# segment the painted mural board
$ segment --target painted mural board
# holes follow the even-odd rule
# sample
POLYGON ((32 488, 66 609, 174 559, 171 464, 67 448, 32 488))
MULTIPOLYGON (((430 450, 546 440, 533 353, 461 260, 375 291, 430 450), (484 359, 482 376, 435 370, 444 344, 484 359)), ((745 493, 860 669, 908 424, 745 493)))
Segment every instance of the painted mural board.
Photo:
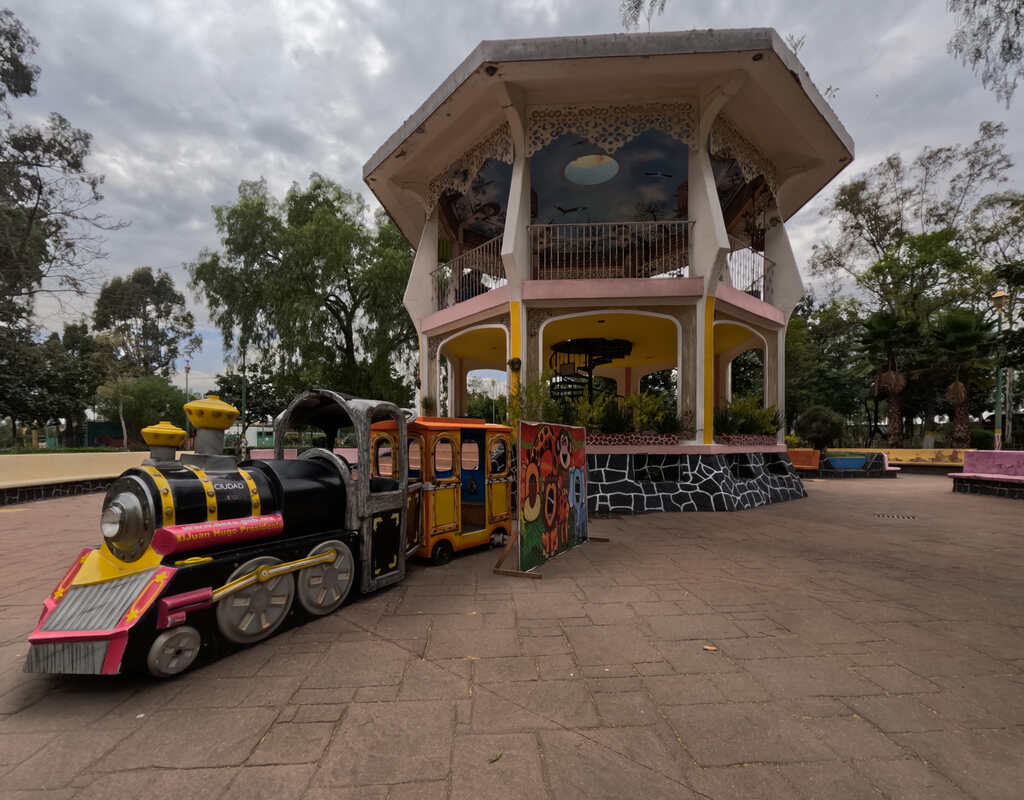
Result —
POLYGON ((586 441, 585 428, 545 423, 519 422, 518 480, 520 569, 526 571, 587 540, 586 441))

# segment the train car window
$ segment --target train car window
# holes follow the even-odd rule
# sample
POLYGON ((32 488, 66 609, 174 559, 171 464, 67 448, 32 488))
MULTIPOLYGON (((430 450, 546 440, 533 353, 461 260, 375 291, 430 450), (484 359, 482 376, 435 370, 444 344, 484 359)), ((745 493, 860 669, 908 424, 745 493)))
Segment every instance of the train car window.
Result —
POLYGON ((421 448, 419 439, 411 437, 408 441, 408 474, 410 478, 421 478, 421 448))
POLYGON ((473 441, 462 441, 461 463, 463 470, 470 471, 477 470, 480 465, 480 446, 479 442, 473 441))
POLYGON ((393 477, 393 450, 391 442, 388 438, 382 436, 378 438, 374 445, 373 462, 373 477, 384 477, 389 478, 393 477))
POLYGON ((456 461, 458 455, 453 442, 448 437, 440 437, 434 442, 433 453, 434 477, 439 480, 450 479, 457 476, 458 465, 456 461))
POLYGON ((505 440, 499 438, 492 441, 489 454, 490 465, 490 475, 498 477, 505 475, 508 470, 508 454, 505 440))

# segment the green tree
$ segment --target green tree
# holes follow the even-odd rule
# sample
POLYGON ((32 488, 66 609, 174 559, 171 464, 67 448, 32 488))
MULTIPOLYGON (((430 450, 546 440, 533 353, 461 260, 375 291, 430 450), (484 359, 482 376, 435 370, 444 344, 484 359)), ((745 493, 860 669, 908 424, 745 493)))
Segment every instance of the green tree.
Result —
MULTIPOLYGON (((96 210, 104 177, 88 171, 84 163, 91 147, 91 135, 74 127, 62 116, 53 112, 42 126, 9 124, 0 134, 0 326, 8 326, 30 314, 34 298, 41 292, 82 294, 95 276, 90 267, 96 259, 104 257, 102 231, 120 228, 126 223, 114 222, 96 210)), ((8 99, 34 95, 39 69, 28 61, 36 50, 37 42, 9 10, 0 10, 0 114, 11 119, 8 99)))
POLYGON ((620 17, 623 28, 628 31, 635 30, 638 26, 641 15, 645 18, 648 31, 650 31, 652 18, 656 14, 662 14, 666 6, 667 0, 620 0, 620 17))
POLYGON ((952 447, 965 448, 970 446, 970 420, 968 403, 969 397, 968 387, 962 380, 970 371, 989 370, 990 366, 989 357, 995 345, 991 327, 979 313, 962 310, 953 310, 940 315, 932 332, 933 350, 953 379, 945 391, 945 398, 953 408, 952 447))
POLYGON ((201 338, 195 335, 193 314, 186 310, 184 296, 176 290, 170 275, 166 271, 143 267, 135 270, 127 277, 115 277, 102 287, 94 309, 93 320, 97 329, 106 332, 114 343, 114 355, 122 372, 127 375, 170 375, 179 356, 190 356, 201 347, 201 338))
POLYGON ((264 180, 242 182, 236 203, 213 208, 222 246, 222 252, 203 251, 189 267, 192 288, 204 297, 228 348, 243 361, 249 348, 275 361, 283 370, 302 373, 310 382, 331 386, 356 395, 386 399, 407 406, 413 394, 408 379, 416 334, 401 301, 412 263, 412 251, 393 224, 380 215, 371 226, 364 200, 316 173, 305 188, 294 184, 281 202, 270 195, 264 180))
POLYGON ((950 53, 958 58, 976 74, 981 73, 982 85, 991 91, 1009 107, 1019 79, 1024 75, 1024 0, 947 0, 948 10, 956 16, 956 28, 947 46, 950 53))
POLYGON ((98 390, 97 414, 102 418, 111 421, 121 421, 124 449, 129 449, 130 445, 141 446, 141 429, 165 419, 183 428, 185 424, 184 404, 187 400, 184 391, 173 385, 164 376, 151 375, 131 378, 121 377, 104 383, 98 390))
POLYGON ((916 338, 917 332, 892 313, 880 311, 872 314, 864 321, 862 340, 863 349, 875 363, 882 366, 872 384, 872 392, 877 397, 885 398, 887 402, 887 443, 890 448, 901 448, 903 444, 903 420, 901 396, 907 384, 906 376, 901 370, 902 363, 912 357, 908 347, 916 338))
POLYGON ((42 373, 40 379, 45 395, 45 413, 41 408, 35 417, 49 421, 63 419, 65 423, 63 445, 67 447, 81 446, 85 425, 85 410, 93 404, 98 387, 104 381, 110 370, 111 352, 109 340, 102 336, 91 335, 85 322, 65 324, 62 335, 53 332, 37 349, 42 373))
POLYGON ((838 442, 842 434, 844 421, 842 417, 830 408, 820 405, 814 405, 802 412, 796 420, 795 425, 795 431, 800 438, 810 442, 819 450, 823 450, 833 443, 838 442))

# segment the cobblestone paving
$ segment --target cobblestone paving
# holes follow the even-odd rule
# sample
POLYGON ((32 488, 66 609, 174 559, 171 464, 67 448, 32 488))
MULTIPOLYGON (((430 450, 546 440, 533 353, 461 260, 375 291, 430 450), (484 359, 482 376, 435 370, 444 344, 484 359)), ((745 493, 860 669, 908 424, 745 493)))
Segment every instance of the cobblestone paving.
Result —
POLYGON ((26 640, 44 599, 77 551, 95 540, 100 496, 43 501, 0 512, 0 798, 239 797, 386 800, 417 798, 901 798, 1020 798, 1024 789, 1024 502, 952 494, 948 478, 905 475, 894 481, 808 482, 809 499, 730 514, 665 514, 592 521, 592 530, 613 540, 582 546, 545 566, 543 581, 493 576, 494 551, 471 554, 443 568, 414 565, 407 582, 176 680, 55 678, 22 674, 26 640), (915 519, 879 519, 876 514, 914 515, 915 519))

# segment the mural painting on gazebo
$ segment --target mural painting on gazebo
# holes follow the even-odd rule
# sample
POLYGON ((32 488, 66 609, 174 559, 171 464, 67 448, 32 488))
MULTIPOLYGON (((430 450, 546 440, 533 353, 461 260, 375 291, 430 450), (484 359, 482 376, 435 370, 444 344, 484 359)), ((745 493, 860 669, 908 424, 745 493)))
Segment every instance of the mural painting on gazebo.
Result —
POLYGON ((590 508, 642 511, 652 507, 742 508, 804 494, 776 432, 775 443, 719 445, 714 416, 733 400, 732 364, 750 350, 759 353, 763 372, 756 402, 784 417, 784 343, 788 320, 804 289, 784 224, 853 159, 853 142, 796 57, 771 28, 483 42, 364 165, 366 182, 417 251, 404 302, 419 332, 421 395, 438 399, 447 387, 449 415, 466 415, 470 375, 503 373, 511 395, 550 372, 552 394, 562 403, 595 396, 599 384, 628 404, 657 375, 675 412, 676 430, 602 443, 588 431, 590 508), (664 480, 650 479, 653 457, 664 480), (609 490, 620 479, 635 485, 609 490))

